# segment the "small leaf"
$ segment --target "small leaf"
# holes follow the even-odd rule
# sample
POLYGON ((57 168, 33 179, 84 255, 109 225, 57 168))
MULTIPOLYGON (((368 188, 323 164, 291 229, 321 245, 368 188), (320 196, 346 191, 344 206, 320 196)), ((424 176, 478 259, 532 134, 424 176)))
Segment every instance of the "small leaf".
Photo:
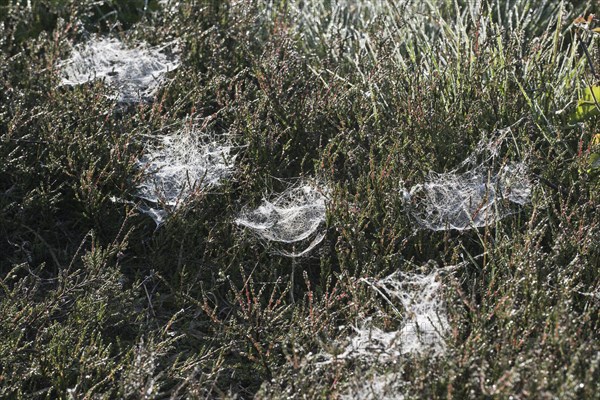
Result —
POLYGON ((592 31, 596 33, 600 33, 600 27, 599 27, 592 29, 592 31))
POLYGON ((591 87, 586 87, 583 92, 579 99, 577 107, 575 111, 571 116, 570 121, 573 122, 580 122, 584 120, 588 119, 596 115, 600 114, 600 86, 593 86, 591 87))
POLYGON ((591 153, 589 159, 590 165, 588 171, 589 172, 595 169, 596 169, 600 168, 600 154, 598 153, 591 153))
POLYGON ((578 25, 582 24, 586 24, 587 23, 586 19, 582 17, 577 17, 573 22, 573 24, 578 25))
POLYGON ((600 145, 600 132, 599 134, 595 134, 592 138, 591 143, 592 146, 600 145))

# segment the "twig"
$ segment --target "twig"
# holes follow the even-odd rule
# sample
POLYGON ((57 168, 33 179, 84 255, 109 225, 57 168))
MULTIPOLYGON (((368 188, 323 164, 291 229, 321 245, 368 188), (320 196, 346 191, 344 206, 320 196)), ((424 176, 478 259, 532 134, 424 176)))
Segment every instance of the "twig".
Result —
POLYGON ((593 61, 590 54, 589 55, 588 47, 591 43, 592 42, 592 38, 587 42, 589 43, 585 43, 582 37, 578 35, 580 43, 583 49, 585 54, 588 61, 589 66, 593 76, 597 79, 599 79, 599 77, 597 74, 593 65, 593 61))

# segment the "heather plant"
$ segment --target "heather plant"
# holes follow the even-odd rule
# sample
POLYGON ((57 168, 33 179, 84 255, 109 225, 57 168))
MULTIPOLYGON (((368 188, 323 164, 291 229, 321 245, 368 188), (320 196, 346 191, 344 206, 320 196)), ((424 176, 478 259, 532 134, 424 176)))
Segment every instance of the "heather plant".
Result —
POLYGON ((0 0, 0 398, 475 398, 599 398, 600 366, 600 221, 598 203, 597 73, 600 69, 595 2, 554 0, 406 1, 292 0, 276 1, 0 0))

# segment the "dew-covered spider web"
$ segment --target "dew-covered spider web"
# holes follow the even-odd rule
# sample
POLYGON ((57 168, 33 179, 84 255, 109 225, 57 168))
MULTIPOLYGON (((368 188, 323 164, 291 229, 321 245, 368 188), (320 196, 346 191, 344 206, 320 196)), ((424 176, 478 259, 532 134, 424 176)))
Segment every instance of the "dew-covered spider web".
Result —
POLYGON ((299 257, 307 254, 317 246, 324 238, 325 232, 323 227, 325 220, 327 195, 325 194, 326 190, 310 184, 301 183, 270 199, 264 199, 261 205, 255 209, 246 209, 241 212, 235 222, 239 225, 249 229, 261 239, 268 242, 277 242, 280 246, 274 250, 280 254, 292 257, 299 257))
POLYGON ((114 98, 121 102, 134 102, 152 98, 159 86, 163 81, 166 73, 177 68, 179 64, 177 57, 167 55, 164 50, 173 46, 151 47, 143 43, 138 44, 134 47, 127 47, 119 40, 112 38, 95 38, 85 43, 75 46, 72 51, 70 58, 61 63, 62 75, 61 85, 79 85, 99 79, 103 81, 115 91, 114 98))
POLYGON ((436 354, 443 353, 445 349, 444 335, 448 331, 449 325, 446 315, 446 311, 442 296, 442 283, 439 275, 436 271, 426 275, 404 273, 399 271, 377 282, 377 287, 392 301, 396 300, 400 302, 406 313, 406 318, 400 333, 403 354, 418 353, 425 351, 436 354))
POLYGON ((354 328, 355 334, 348 339, 348 343, 341 354, 337 355, 334 359, 355 359, 372 362, 389 362, 404 355, 415 354, 442 354, 445 350, 444 336, 449 328, 445 307, 442 297, 442 284, 438 273, 421 274, 405 273, 399 271, 383 279, 374 282, 365 279, 361 280, 368 284, 382 296, 403 318, 400 329, 393 331, 386 331, 373 325, 373 318, 367 318, 354 328))
POLYGON ((183 204, 197 191, 206 187, 218 185, 222 179, 231 175, 233 171, 235 157, 231 153, 233 146, 200 133, 192 128, 186 128, 171 135, 158 136, 156 144, 148 145, 145 155, 138 161, 138 166, 145 171, 145 178, 138 186, 138 197, 147 201, 148 205, 141 210, 151 216, 158 225, 162 224, 168 214, 183 204))
POLYGON ((522 161, 506 161, 501 158, 500 150, 511 129, 504 129, 490 139, 483 139, 473 153, 455 169, 445 173, 431 172, 425 182, 403 190, 403 195, 408 211, 421 228, 437 231, 454 229, 463 230, 488 226, 516 212, 519 207, 530 201, 532 187, 526 163, 522 161))
POLYGON ((339 398, 343 400, 403 400, 406 398, 404 394, 406 387, 409 383, 405 382, 400 374, 394 373, 381 374, 370 377, 366 379, 363 377, 355 379, 352 384, 339 398))
POLYGON ((183 4, 178 0, 159 0, 158 3, 162 8, 165 11, 170 12, 172 13, 177 11, 177 9, 183 4))
MULTIPOLYGON (((340 383, 340 399, 388 399, 401 400, 407 397, 411 384, 404 379, 402 371, 404 365, 414 357, 437 357, 446 353, 446 339, 451 331, 444 296, 444 285, 441 276, 455 271, 467 262, 442 268, 432 265, 423 266, 416 272, 398 271, 382 279, 363 278, 357 282, 366 285, 390 308, 362 318, 351 329, 350 335, 336 339, 333 345, 315 354, 309 353, 306 361, 312 365, 316 374, 329 368, 338 369, 340 364, 351 365, 357 372, 362 369, 363 373, 340 383), (393 316, 398 316, 398 325, 393 329, 380 327, 381 316, 387 321, 393 316)), ((346 326, 339 326, 340 330, 346 330, 346 326)))

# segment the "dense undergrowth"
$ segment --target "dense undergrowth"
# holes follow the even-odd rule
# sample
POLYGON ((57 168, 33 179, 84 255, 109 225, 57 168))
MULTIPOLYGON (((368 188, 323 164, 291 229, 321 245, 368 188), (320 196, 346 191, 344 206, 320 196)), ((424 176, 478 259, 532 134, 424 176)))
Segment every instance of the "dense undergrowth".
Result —
POLYGON ((569 120, 582 89, 596 82, 592 69, 600 70, 597 38, 571 24, 576 17, 598 11, 585 2, 548 0, 455 1, 166 1, 0 0, 0 398, 337 398, 599 398, 600 366, 600 183, 597 170, 587 168, 599 117, 575 123, 569 120), (428 181, 431 172, 452 171, 497 132, 507 132, 498 163, 525 162, 531 187, 530 202, 512 209, 507 217, 476 229, 421 230, 403 190, 428 181), (235 157, 235 170, 217 185, 200 187, 159 226, 141 210, 137 191, 147 172, 139 165, 146 143, 189 123, 202 135, 226 138, 235 157), (366 321, 384 332, 395 332, 409 317, 372 283, 397 271, 408 274, 439 272, 448 322, 444 352, 400 354, 379 361, 341 356, 349 339, 366 321), (176 41, 181 62, 150 101, 120 104, 101 80, 74 87, 61 85, 60 64, 76 45, 98 35, 116 38, 129 45, 143 41, 155 46, 176 41), (260 206, 262 201, 297 186, 299 182, 316 182, 327 197, 322 243, 304 257, 288 257, 235 222, 242 211, 260 206))

